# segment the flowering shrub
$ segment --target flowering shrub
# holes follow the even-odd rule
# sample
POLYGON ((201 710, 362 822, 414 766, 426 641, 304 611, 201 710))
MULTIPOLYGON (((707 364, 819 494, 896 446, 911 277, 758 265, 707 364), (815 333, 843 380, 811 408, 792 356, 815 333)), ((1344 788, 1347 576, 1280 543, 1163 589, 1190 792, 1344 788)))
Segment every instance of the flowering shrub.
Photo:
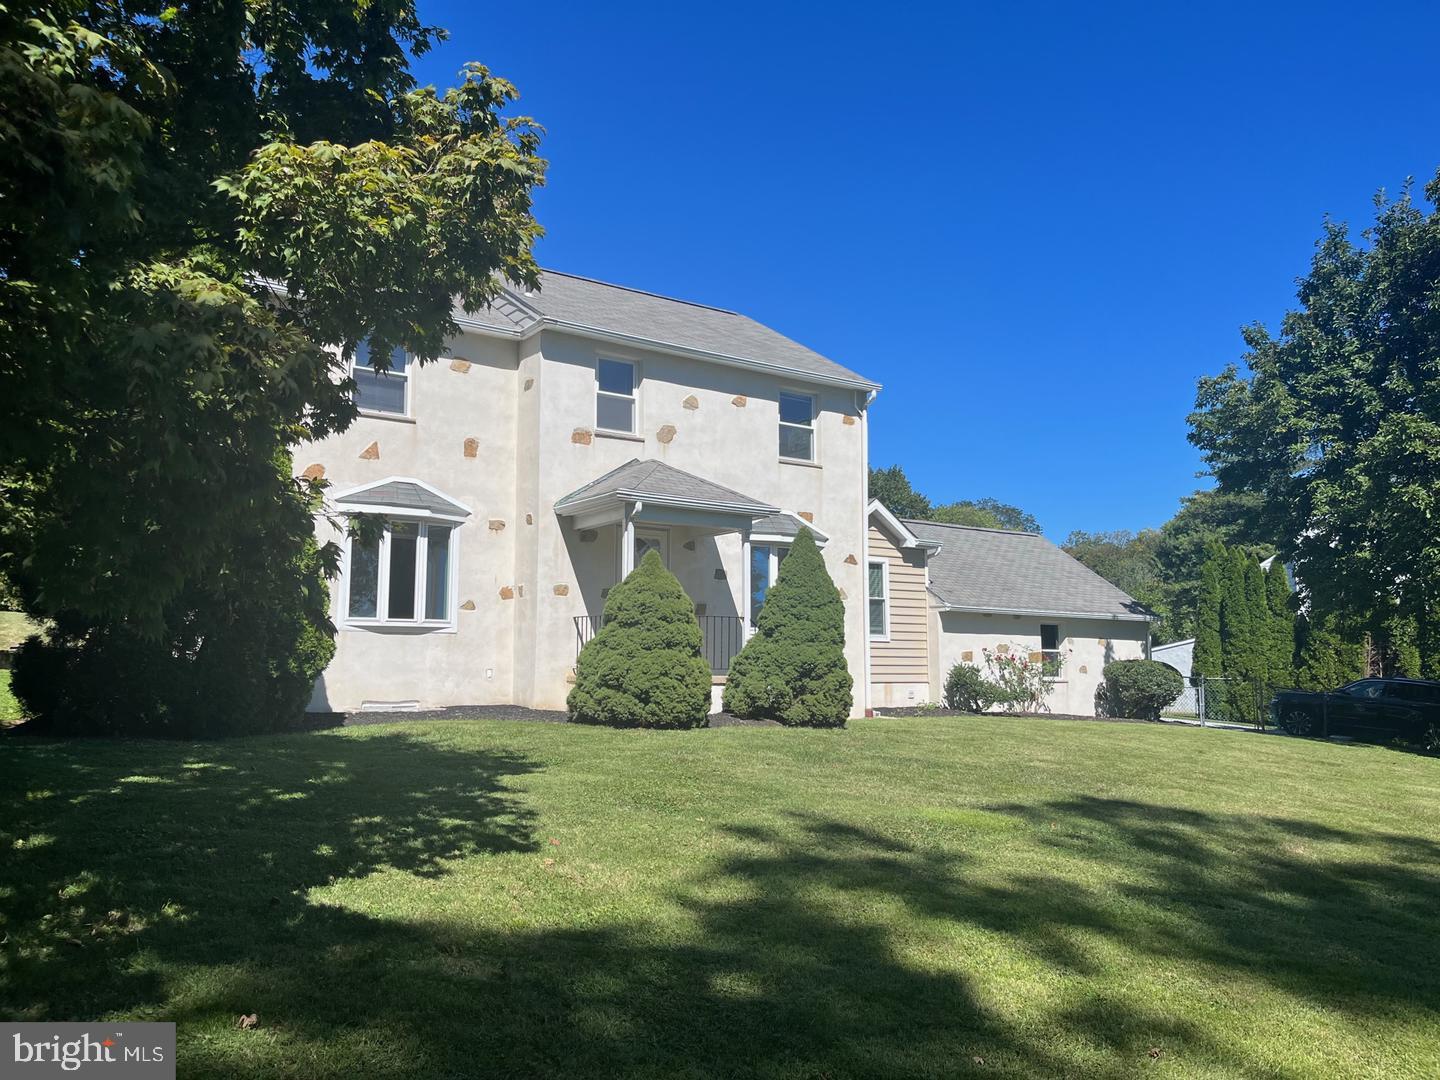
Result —
POLYGON ((983 653, 990 681, 997 687, 996 703, 1001 705, 1007 712, 1035 712, 1048 711, 1046 700, 1049 690, 1048 680, 1059 675, 1063 662, 1060 658, 1031 659, 1013 647, 1000 646, 993 650, 985 649, 983 653))

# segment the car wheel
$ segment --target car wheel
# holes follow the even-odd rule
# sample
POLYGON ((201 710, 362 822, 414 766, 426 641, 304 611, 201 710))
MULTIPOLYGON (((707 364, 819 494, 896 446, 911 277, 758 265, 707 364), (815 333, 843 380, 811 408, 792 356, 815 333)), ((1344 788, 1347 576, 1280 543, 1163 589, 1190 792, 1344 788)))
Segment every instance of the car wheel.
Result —
POLYGON ((1297 736, 1308 736, 1314 733, 1316 725, 1313 713, 1306 709, 1293 706, 1283 711, 1281 718, 1281 726, 1289 734, 1297 736))

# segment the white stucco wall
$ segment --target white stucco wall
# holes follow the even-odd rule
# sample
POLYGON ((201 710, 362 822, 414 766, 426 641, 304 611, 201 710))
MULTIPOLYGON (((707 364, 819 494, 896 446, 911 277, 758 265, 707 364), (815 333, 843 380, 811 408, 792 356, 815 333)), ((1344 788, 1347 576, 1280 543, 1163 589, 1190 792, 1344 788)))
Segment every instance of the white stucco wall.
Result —
MULTIPOLYGON (((512 703, 562 709, 575 656, 574 616, 601 614, 604 591, 618 578, 618 529, 601 528, 586 536, 553 513, 556 500, 632 458, 656 459, 786 509, 813 514, 815 524, 831 538, 823 557, 847 601, 847 656, 855 682, 856 712, 863 707, 865 467, 863 396, 851 391, 790 383, 778 377, 635 349, 616 349, 576 336, 547 331, 519 343, 466 333, 453 341, 444 360, 412 371, 410 419, 360 418, 347 432, 297 452, 296 469, 321 465, 335 492, 396 475, 421 480, 474 511, 456 533, 458 623, 452 632, 347 627, 343 615, 345 581, 334 584, 332 610, 338 629, 336 657, 316 688, 311 708, 343 710, 400 702, 429 706, 512 703), (635 361, 640 371, 636 436, 623 438, 595 433, 595 364, 600 355, 635 361), (782 463, 778 453, 778 392, 784 387, 816 395, 816 464, 782 463), (463 456, 465 438, 479 441, 476 457, 463 456), (464 372, 451 368, 454 357, 471 362, 464 372), (379 457, 361 457, 374 442, 379 457)), ((738 534, 711 536, 676 527, 671 535, 672 568, 707 614, 738 614, 743 610, 741 544, 738 534)), ((340 537, 324 520, 316 527, 322 541, 340 537)))
POLYGON ((1060 616, 1041 617, 935 611, 933 627, 938 641, 937 664, 932 674, 934 699, 939 702, 945 678, 955 663, 965 661, 985 670, 983 650, 1007 644, 1012 651, 1027 655, 1040 649, 1040 624, 1059 624, 1060 648, 1064 662, 1060 678, 1053 682, 1047 705, 1052 713, 1093 716, 1095 691, 1103 680, 1104 665, 1115 660, 1144 659, 1148 622, 1086 619, 1060 616))

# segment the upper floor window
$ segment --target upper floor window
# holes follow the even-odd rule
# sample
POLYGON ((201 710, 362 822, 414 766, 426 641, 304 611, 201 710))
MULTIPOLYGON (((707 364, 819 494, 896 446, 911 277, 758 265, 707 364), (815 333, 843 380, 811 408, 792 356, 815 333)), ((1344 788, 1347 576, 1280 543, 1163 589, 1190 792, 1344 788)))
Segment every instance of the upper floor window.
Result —
POLYGON ((807 461, 814 461, 814 430, 813 426, 814 398, 809 395, 783 391, 779 395, 779 457, 807 461))
POLYGON ((386 519, 377 534, 351 537, 347 579, 347 613, 349 620, 370 623, 423 626, 447 625, 453 622, 453 526, 449 524, 386 519))
POLYGON ((352 376, 356 385, 354 400, 360 411, 405 416, 409 413, 408 393, 409 385, 408 358, 403 349, 398 347, 392 351, 389 369, 383 373, 374 370, 368 340, 357 344, 352 365, 352 376))
POLYGON ((1040 624, 1040 649, 1043 669, 1045 675, 1054 677, 1059 675, 1061 668, 1060 637, 1060 627, 1056 624, 1040 624))
POLYGON ((870 638, 878 640, 886 640, 889 636, 889 614, 888 563, 884 561, 873 561, 868 564, 868 629, 870 638))
POLYGON ((631 434, 635 433, 637 405, 636 389, 637 381, 636 365, 631 362, 602 358, 597 363, 596 425, 599 429, 631 434))

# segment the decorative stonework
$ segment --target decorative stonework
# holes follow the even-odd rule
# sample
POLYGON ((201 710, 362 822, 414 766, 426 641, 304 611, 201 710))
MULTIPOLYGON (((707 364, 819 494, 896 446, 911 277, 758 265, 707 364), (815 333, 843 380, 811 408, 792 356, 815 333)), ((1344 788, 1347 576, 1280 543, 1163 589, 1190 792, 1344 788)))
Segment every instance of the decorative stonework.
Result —
POLYGON ((325 478, 325 468, 323 464, 315 463, 308 466, 301 475, 305 480, 318 480, 325 478))
POLYGON ((535 381, 533 377, 529 377, 524 380, 523 387, 524 392, 532 389, 535 381))
POLYGON ((465 611, 475 611, 476 606, 473 600, 465 600, 460 606, 460 610, 465 611))
POLYGON ((580 531, 578 539, 582 543, 593 543, 597 538, 598 534, 596 530, 587 530, 580 531))
POLYGON ((1109 644, 1108 639, 1104 638, 1097 638, 1097 644, 1102 648, 1109 644))
POLYGON ((812 524, 814 521, 814 516, 813 512, 807 511, 800 511, 798 514, 799 517, 812 524))
POLYGON ((499 595, 502 600, 509 600, 514 598, 515 592, 513 588, 507 585, 500 588, 499 595))
POLYGON ((1077 671, 1081 674, 1088 674, 1088 666, 1084 665, 1080 665, 1077 671))
POLYGON ((686 397, 682 402, 682 408, 692 411, 699 409, 700 405, 697 397, 693 394, 686 397))
POLYGON ((568 596, 569 592, 569 588, 568 584, 557 584, 553 586, 553 594, 557 596, 568 596))
POLYGON ((974 653, 970 650, 966 650, 961 653, 961 660, 964 662, 971 662, 974 658, 974 653))
POLYGON ((525 516, 525 523, 528 525, 533 525, 534 521, 533 514, 527 513, 525 516))
POLYGON ((842 423, 846 426, 854 426, 856 423, 856 418, 851 415, 847 414, 843 416, 842 423))
POLYGON ((359 458, 363 460, 379 460, 380 456, 378 441, 370 443, 360 454, 359 458))
POLYGON ((747 397, 743 395, 738 395, 732 398, 732 405, 739 408, 745 408, 748 403, 747 397))
POLYGON ((844 560, 845 564, 850 565, 858 565, 858 560, 854 554, 848 554, 844 560))
POLYGON ((461 374, 467 374, 471 368, 471 362, 459 358, 452 360, 449 366, 451 371, 461 374))
POLYGON ((488 529, 493 532, 499 532, 504 530, 506 526, 505 520, 497 519, 490 519, 488 522, 488 529))
POLYGON ((1010 653, 1010 645, 1001 643, 1003 644, 997 644, 995 651, 999 654, 1004 655, 1010 653))
POLYGON ((585 428, 577 428, 572 432, 571 443, 578 445, 591 445, 593 441, 593 432, 585 428))
POLYGON ((682 546, 686 551, 696 551, 696 540, 688 540, 683 543, 682 546))
POLYGON ((722 568, 718 568, 714 570, 714 580, 721 581, 726 580, 726 571, 722 568))
POLYGON ((663 444, 668 444, 673 441, 677 431, 675 425, 667 424, 660 427, 657 432, 656 437, 659 442, 663 444))
POLYGON ((477 457, 479 444, 477 439, 473 437, 469 437, 464 440, 463 445, 463 455, 467 458, 473 458, 477 457))
POLYGON ((1035 651, 1030 653, 1028 658, 1031 663, 1042 663, 1044 658, 1042 652, 1038 651, 1035 651))

